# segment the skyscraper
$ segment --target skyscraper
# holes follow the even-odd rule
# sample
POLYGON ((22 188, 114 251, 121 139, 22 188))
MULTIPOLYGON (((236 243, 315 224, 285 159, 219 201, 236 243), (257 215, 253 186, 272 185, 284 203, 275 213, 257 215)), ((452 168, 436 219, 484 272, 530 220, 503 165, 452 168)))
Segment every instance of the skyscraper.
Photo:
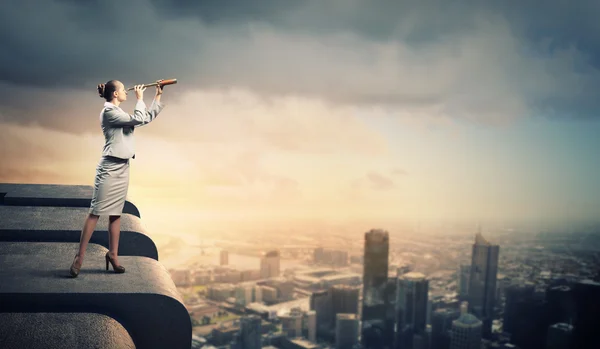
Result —
POLYGON ((335 285, 330 288, 332 307, 333 309, 331 323, 335 325, 336 319, 336 315, 340 313, 347 314, 358 314, 360 288, 346 285, 335 285))
POLYGON ((396 314, 396 330, 395 347, 400 348, 411 348, 414 334, 424 335, 426 324, 429 282, 422 273, 411 272, 397 277, 396 314))
POLYGON ((345 314, 341 313, 336 315, 336 332, 335 349, 351 349, 358 343, 359 329, 359 322, 357 314, 345 314))
POLYGON ((548 330, 546 343, 546 349, 567 349, 571 348, 571 338, 573 330, 573 326, 569 324, 563 323, 557 323, 550 326, 548 330))
POLYGON ((432 324, 431 345, 431 349, 449 349, 451 336, 452 323, 460 316, 460 312, 458 310, 446 308, 441 308, 434 311, 432 317, 432 324))
POLYGON ((315 292, 311 295, 310 300, 310 309, 316 311, 316 327, 318 336, 325 337, 333 337, 333 335, 330 335, 330 331, 335 325, 335 323, 332 323, 333 313, 333 305, 332 301, 331 290, 323 290, 315 292))
POLYGON ((507 319, 510 319, 509 326, 505 331, 511 334, 510 339, 512 344, 516 345, 522 348, 537 349, 545 349, 548 327, 552 324, 548 322, 551 318, 545 297, 545 293, 539 291, 528 294, 527 286, 521 290, 520 299, 513 300, 507 299, 508 308, 504 310, 509 312, 507 319))
POLYGON ((261 278, 271 278, 276 277, 280 275, 280 255, 278 250, 274 250, 268 252, 262 256, 260 264, 261 278))
POLYGON ((503 327, 504 331, 510 333, 514 336, 519 328, 519 319, 523 317, 522 311, 526 308, 525 304, 532 301, 534 296, 534 283, 520 283, 511 285, 505 290, 505 303, 503 327))
POLYGON ((462 265, 461 263, 459 270, 459 274, 458 278, 459 284, 459 296, 460 300, 464 301, 468 300, 468 295, 469 279, 470 275, 471 265, 462 265))
POLYGON ((598 326, 600 310, 600 283, 590 280, 582 280, 574 284, 573 292, 576 310, 576 317, 574 321, 574 328, 572 334, 572 342, 573 348, 584 349, 600 348, 600 337, 598 334, 598 326))
POLYGON ((306 312, 305 320, 306 318, 307 336, 308 340, 312 342, 316 342, 316 336, 317 322, 316 311, 312 310, 310 310, 306 312))
POLYGON ((385 230, 374 229, 365 233, 364 252, 363 279, 362 330, 361 342, 364 346, 375 349, 384 347, 383 341, 386 321, 386 312, 388 305, 388 301, 385 293, 388 277, 389 235, 385 230))
POLYGON ((452 326, 450 349, 481 349, 482 329, 482 322, 473 315, 467 312, 468 306, 464 301, 461 307, 461 314, 458 319, 454 320, 452 326))
POLYGON ((472 259, 469 283, 469 304, 469 311, 483 322, 483 338, 489 338, 491 334, 491 327, 494 311, 499 252, 499 246, 490 243, 478 232, 475 238, 475 242, 472 248, 472 259))
POLYGON ((573 297, 573 292, 572 287, 567 284, 558 283, 554 284, 551 284, 546 290, 545 298, 547 302, 549 317, 548 322, 550 325, 558 323, 572 323, 575 318, 575 303, 573 297))
POLYGON ((396 311, 396 303, 397 279, 398 274, 391 276, 392 272, 389 271, 385 294, 387 305, 385 324, 384 341, 386 343, 389 345, 393 345, 395 338, 396 311))
POLYGON ((261 318, 256 315, 248 315, 240 318, 240 322, 239 343, 241 344, 241 348, 246 349, 259 349, 262 347, 261 336, 261 318))

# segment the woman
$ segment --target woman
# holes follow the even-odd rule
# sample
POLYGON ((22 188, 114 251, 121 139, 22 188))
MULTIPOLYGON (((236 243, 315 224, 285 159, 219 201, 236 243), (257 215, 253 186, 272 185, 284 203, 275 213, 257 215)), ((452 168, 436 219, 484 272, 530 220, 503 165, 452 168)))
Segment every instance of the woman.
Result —
POLYGON ((133 115, 126 113, 119 106, 127 97, 127 92, 123 84, 117 80, 112 80, 104 84, 97 85, 100 97, 105 99, 104 107, 100 114, 100 121, 105 140, 102 156, 96 170, 93 194, 89 211, 81 234, 79 249, 70 268, 71 277, 77 277, 83 264, 87 245, 101 215, 109 215, 109 250, 105 256, 107 271, 110 262, 115 273, 124 273, 125 269, 118 261, 118 248, 120 232, 120 218, 127 194, 129 182, 129 159, 135 158, 133 133, 135 128, 149 123, 155 119, 164 106, 159 102, 164 88, 157 84, 155 98, 148 111, 143 100, 143 92, 147 88, 137 84, 134 88, 137 99, 133 115))

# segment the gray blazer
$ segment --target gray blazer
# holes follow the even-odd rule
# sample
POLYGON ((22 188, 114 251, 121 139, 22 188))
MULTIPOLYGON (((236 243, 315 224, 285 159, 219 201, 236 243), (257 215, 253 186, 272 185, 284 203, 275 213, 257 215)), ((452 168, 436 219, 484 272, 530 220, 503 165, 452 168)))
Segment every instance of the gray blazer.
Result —
POLYGON ((109 102, 104 102, 104 108, 100 114, 100 120, 102 129, 105 139, 105 144, 102 153, 103 156, 111 156, 123 159, 135 158, 135 144, 133 134, 135 128, 145 125, 153 121, 164 107, 164 105, 154 99, 148 111, 143 100, 137 100, 133 114, 128 114, 119 107, 109 102))

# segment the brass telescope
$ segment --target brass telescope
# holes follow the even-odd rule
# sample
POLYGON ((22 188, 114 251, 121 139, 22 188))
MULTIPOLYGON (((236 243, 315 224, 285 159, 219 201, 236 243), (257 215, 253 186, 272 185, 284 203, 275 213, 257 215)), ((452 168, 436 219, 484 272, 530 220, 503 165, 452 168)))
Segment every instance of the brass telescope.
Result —
MULTIPOLYGON (((177 79, 167 79, 159 82, 149 83, 151 84, 146 84, 142 85, 143 89, 145 87, 155 86, 160 85, 161 87, 163 86, 175 84, 177 83, 177 79)), ((129 91, 134 89, 134 87, 130 87, 125 91, 129 91)))

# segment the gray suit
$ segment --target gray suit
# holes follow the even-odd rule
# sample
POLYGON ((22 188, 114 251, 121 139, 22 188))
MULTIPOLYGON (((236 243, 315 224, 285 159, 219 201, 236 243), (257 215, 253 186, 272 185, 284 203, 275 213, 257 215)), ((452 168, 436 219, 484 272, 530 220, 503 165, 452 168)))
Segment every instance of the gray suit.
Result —
POLYGON ((102 153, 103 156, 110 156, 124 159, 135 158, 134 128, 145 125, 153 121, 164 107, 164 105, 154 99, 148 111, 143 100, 137 100, 133 114, 128 114, 120 108, 109 102, 105 102, 104 108, 100 114, 101 125, 105 139, 105 144, 102 153))
POLYGON ((154 120, 163 108, 162 104, 154 100, 149 111, 142 100, 137 100, 133 115, 125 112, 120 108, 111 103, 106 102, 100 116, 101 125, 105 138, 105 144, 100 161, 97 166, 92 199, 89 212, 96 215, 121 215, 125 200, 128 192, 130 167, 129 158, 135 158, 135 154, 133 133, 135 128, 149 123, 154 120))

